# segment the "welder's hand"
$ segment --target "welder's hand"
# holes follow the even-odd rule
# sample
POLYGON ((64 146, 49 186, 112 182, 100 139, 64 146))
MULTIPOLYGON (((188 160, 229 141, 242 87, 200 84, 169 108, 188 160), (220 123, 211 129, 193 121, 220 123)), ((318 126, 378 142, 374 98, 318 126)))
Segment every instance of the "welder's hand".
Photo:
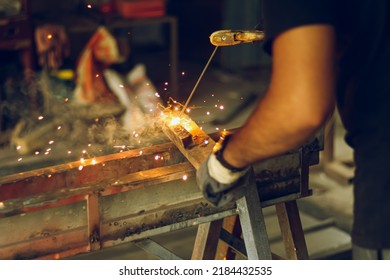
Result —
POLYGON ((247 188, 250 186, 256 185, 255 175, 252 167, 245 168, 244 170, 238 171, 233 171, 225 167, 219 162, 214 153, 211 153, 206 161, 205 160, 197 171, 197 175, 196 177, 198 185, 202 192, 205 199, 217 207, 222 206, 228 203, 233 202, 242 197, 245 193, 247 188))

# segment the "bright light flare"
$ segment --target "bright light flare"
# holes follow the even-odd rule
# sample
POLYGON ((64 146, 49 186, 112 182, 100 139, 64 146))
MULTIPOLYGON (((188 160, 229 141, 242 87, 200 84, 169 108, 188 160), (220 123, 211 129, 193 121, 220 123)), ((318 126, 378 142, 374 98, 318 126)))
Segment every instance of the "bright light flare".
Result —
POLYGON ((172 118, 171 119, 169 125, 170 126, 175 126, 180 124, 181 122, 181 121, 180 117, 174 117, 172 118))

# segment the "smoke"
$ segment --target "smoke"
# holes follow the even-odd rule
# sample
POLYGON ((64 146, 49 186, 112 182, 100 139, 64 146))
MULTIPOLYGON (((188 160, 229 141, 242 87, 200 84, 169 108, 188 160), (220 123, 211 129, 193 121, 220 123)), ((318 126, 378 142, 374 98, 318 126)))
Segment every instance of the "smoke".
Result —
MULTIPOLYGON (((54 77, 45 75, 35 76, 35 89, 38 97, 38 107, 34 110, 24 110, 27 104, 14 103, 12 110, 19 113, 17 122, 12 125, 11 130, 10 146, 16 153, 12 164, 22 166, 27 157, 34 158, 34 165, 28 168, 32 169, 43 167, 42 165, 63 163, 80 159, 96 157, 117 152, 150 146, 168 141, 158 124, 158 111, 149 114, 143 113, 137 107, 125 108, 122 104, 113 102, 109 103, 99 103, 87 105, 80 105, 72 102, 73 88, 69 82, 65 82, 54 77), (123 123, 125 116, 129 117, 126 128, 123 123)), ((10 109, 11 104, 7 104, 10 109)))

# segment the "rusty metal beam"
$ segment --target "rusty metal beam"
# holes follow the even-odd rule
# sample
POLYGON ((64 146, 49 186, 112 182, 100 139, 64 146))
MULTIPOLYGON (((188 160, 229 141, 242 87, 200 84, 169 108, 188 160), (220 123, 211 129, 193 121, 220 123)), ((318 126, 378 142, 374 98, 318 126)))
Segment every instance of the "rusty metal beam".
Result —
MULTIPOLYGON (((172 142, 157 145, 88 160, 73 162, 0 178, 0 248, 0 259, 12 259, 61 258, 97 249, 109 247, 188 227, 197 226, 237 214, 234 204, 222 209, 211 207, 203 198, 195 182, 195 168, 172 142), (100 242, 89 242, 94 238, 100 242), (79 170, 82 162, 83 169, 79 170)), ((311 161, 311 154, 318 154, 318 150, 309 148, 302 159, 300 150, 293 151, 278 158, 273 159, 255 168, 261 201, 263 207, 293 200, 308 195, 307 191, 302 192, 301 184, 306 184, 307 174, 302 174, 301 169, 306 171, 311 161)), ((220 135, 215 134, 209 139, 215 141, 220 135)), ((191 153, 197 150, 187 149, 191 153)), ((204 147, 204 154, 209 154, 204 147)))
POLYGON ((183 156, 172 143, 165 143, 139 149, 78 161, 68 163, 11 175, 0 178, 0 201, 25 197, 38 194, 46 193, 61 189, 65 189, 83 185, 91 184, 111 178, 124 176, 131 173, 166 166, 173 164, 184 162, 185 158, 183 156))
POLYGON ((100 227, 100 223, 99 198, 99 193, 90 193, 92 194, 88 194, 86 199, 87 201, 87 221, 88 225, 89 243, 89 250, 92 251, 98 250, 101 248, 100 227))

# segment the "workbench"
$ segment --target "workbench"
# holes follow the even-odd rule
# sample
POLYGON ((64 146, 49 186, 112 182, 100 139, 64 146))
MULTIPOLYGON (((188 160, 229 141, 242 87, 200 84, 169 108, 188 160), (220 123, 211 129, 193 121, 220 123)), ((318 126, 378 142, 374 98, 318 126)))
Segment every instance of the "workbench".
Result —
MULTIPOLYGON (((74 255, 98 250, 129 242, 138 243, 141 247, 150 241, 149 237, 186 228, 207 224, 237 215, 237 205, 233 204, 218 208, 211 205, 204 199, 195 181, 195 169, 172 142, 168 140, 164 143, 86 160, 73 162, 11 175, 0 178, 0 259, 59 259, 74 255)), ((257 188, 262 207, 277 205, 280 209, 301 198, 312 195, 308 183, 309 167, 318 163, 320 151, 323 145, 321 138, 317 137, 302 147, 254 166, 257 182, 257 188)), ((164 259, 161 249, 157 245, 156 255, 164 259)), ((173 252, 168 256, 173 259, 177 257, 173 252)), ((217 139, 218 135, 213 133, 212 138, 217 139)))

